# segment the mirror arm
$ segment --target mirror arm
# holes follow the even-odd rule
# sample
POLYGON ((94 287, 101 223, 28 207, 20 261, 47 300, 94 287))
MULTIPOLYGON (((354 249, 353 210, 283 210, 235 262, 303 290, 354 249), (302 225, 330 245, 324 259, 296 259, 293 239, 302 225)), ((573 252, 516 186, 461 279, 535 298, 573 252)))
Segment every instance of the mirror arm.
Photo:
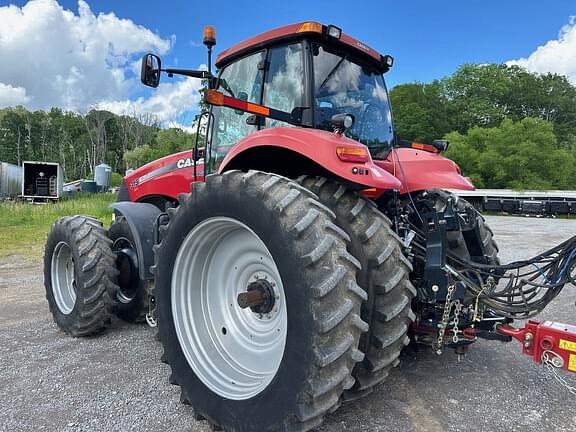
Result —
POLYGON ((174 74, 182 75, 195 78, 204 79, 210 79, 214 78, 210 72, 202 70, 198 70, 176 69, 168 68, 166 69, 161 69, 161 71, 168 73, 170 76, 174 74))

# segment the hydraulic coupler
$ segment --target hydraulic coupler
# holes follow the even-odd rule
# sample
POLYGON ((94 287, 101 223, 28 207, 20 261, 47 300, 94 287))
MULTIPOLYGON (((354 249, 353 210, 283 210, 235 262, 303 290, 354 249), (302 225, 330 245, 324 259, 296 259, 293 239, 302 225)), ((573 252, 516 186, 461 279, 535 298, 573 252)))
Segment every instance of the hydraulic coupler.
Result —
POLYGON ((505 324, 496 326, 496 331, 501 334, 512 337, 522 343, 523 347, 523 353, 532 357, 536 363, 544 363, 552 366, 558 369, 562 369, 572 372, 576 372, 576 326, 548 321, 540 322, 529 320, 523 328, 518 329, 505 324))

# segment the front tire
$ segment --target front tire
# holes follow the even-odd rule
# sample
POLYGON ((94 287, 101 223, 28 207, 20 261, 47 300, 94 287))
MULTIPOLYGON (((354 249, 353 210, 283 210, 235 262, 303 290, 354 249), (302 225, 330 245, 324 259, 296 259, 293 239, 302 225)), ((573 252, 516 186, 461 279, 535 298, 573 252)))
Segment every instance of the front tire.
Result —
POLYGON ((96 335, 104 331, 111 323, 111 300, 109 294, 117 289, 116 280, 118 272, 115 267, 115 257, 110 248, 110 242, 102 225, 98 220, 84 216, 63 217, 53 224, 46 242, 44 260, 44 277, 47 301, 55 322, 63 331, 75 337, 96 335))
POLYGON ((180 197, 180 207, 169 210, 170 224, 163 229, 162 242, 156 249, 156 296, 160 335, 164 350, 164 358, 173 370, 169 381, 181 387, 181 400, 194 406, 197 418, 205 418, 215 427, 234 432, 262 431, 306 431, 318 425, 326 413, 337 408, 341 393, 355 383, 350 371, 364 356, 357 350, 360 334, 368 328, 359 316, 361 302, 367 297, 354 281, 359 264, 346 250, 347 235, 333 223, 333 214, 316 200, 314 195, 297 184, 279 176, 256 171, 232 172, 206 177, 206 183, 194 183, 192 194, 180 197), (264 276, 268 276, 265 284, 276 299, 270 312, 251 308, 239 309, 236 298, 264 276), (260 351, 250 339, 258 337, 262 342, 260 351), (274 331, 282 336, 275 338, 269 333, 274 331), (275 325, 266 327, 267 320, 275 325))

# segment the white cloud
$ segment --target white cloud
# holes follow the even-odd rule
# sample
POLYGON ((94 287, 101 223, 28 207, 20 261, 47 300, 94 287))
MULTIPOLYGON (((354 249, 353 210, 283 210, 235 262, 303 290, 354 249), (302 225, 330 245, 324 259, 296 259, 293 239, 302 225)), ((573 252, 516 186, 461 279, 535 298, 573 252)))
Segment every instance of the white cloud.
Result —
POLYGON ((26 89, 22 87, 12 87, 14 86, 4 84, 0 82, 0 106, 10 106, 23 105, 29 102, 30 97, 26 95, 26 89))
POLYGON ((96 105, 98 108, 110 111, 119 114, 131 115, 141 113, 152 113, 157 121, 163 123, 168 123, 173 122, 197 105, 200 99, 200 95, 198 91, 201 86, 201 81, 197 79, 189 78, 174 82, 162 83, 149 98, 145 99, 141 97, 135 100, 126 99, 119 100, 104 101, 96 105))
MULTIPOLYGON (((0 7, 0 56, 2 63, 0 70, 0 107, 22 104, 31 109, 48 109, 54 105, 69 110, 84 111, 95 105, 128 98, 138 82, 134 75, 137 70, 136 60, 144 51, 153 51, 161 54, 166 53, 174 42, 174 37, 164 39, 146 28, 126 19, 121 19, 113 13, 94 14, 84 0, 78 2, 78 15, 60 6, 56 0, 31 0, 21 8, 13 5, 0 7)), ((140 101, 141 105, 154 108, 162 105, 154 95, 149 101, 140 101)), ((176 87, 164 87, 164 92, 180 89, 176 87)), ((169 98, 178 100, 177 96, 165 95, 169 98)))
POLYGON ((576 84, 576 17, 572 17, 569 23, 561 29, 558 39, 549 41, 544 45, 539 47, 528 57, 510 61, 505 64, 509 65, 518 65, 532 72, 543 73, 549 72, 567 76, 572 83, 576 84))

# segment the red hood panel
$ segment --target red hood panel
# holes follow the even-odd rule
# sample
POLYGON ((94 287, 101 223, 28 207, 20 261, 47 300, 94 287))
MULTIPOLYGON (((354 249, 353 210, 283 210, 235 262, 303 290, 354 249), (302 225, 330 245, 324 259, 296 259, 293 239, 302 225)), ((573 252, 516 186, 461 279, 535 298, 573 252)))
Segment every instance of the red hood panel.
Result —
POLYGON ((444 189, 475 190, 475 188, 469 178, 462 176, 459 167, 451 160, 437 154, 419 150, 404 148, 399 148, 389 154, 385 160, 377 160, 373 162, 399 179, 402 184, 401 193, 437 188, 444 189))
MULTIPOLYGON (((131 201, 138 201, 149 196, 162 196, 174 199, 177 199, 178 194, 185 192, 189 192, 191 183, 193 179, 193 171, 192 150, 185 151, 169 155, 149 163, 133 171, 125 177, 125 181, 130 197, 131 201)), ((203 162, 199 161, 196 168, 200 181, 204 176, 203 171, 204 167, 203 162)))

